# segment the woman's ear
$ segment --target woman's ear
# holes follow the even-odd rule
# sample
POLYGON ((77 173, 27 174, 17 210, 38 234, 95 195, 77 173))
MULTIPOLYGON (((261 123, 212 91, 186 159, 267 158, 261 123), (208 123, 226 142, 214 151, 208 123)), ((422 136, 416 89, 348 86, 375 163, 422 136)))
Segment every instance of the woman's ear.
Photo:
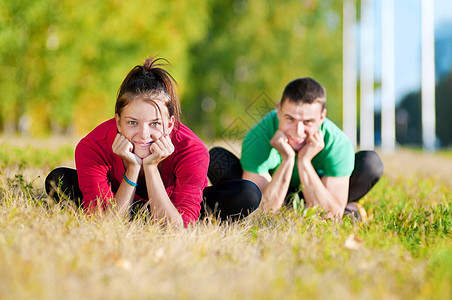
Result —
POLYGON ((175 125, 176 120, 174 116, 171 116, 169 119, 168 123, 168 127, 166 128, 168 128, 166 134, 168 134, 169 135, 172 131, 175 125))
POLYGON ((117 129, 119 133, 121 133, 120 124, 120 118, 119 114, 115 114, 115 117, 117 129))

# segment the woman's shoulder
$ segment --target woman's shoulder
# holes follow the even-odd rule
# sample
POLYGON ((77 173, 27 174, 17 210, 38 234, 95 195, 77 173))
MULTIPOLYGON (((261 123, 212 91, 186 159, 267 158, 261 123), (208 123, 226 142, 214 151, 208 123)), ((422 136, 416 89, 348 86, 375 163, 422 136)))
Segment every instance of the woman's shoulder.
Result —
POLYGON ((198 151, 202 151, 208 154, 207 148, 203 142, 192 130, 182 123, 181 122, 179 128, 175 129, 172 139, 176 152, 198 151))
POLYGON ((77 146, 78 149, 83 146, 87 146, 91 148, 98 148, 99 150, 110 149, 116 135, 117 131, 116 123, 114 117, 100 124, 91 131, 83 138, 80 141, 77 146))

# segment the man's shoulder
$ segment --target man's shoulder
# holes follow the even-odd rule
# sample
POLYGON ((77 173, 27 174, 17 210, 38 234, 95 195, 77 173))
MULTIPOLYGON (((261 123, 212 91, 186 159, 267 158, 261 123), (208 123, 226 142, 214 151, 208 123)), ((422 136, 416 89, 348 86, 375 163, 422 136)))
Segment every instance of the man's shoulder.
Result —
POLYGON ((270 145, 270 141, 277 129, 279 124, 276 109, 267 114, 248 132, 243 141, 242 146, 241 164, 244 170, 250 172, 260 174, 267 174, 269 169, 274 168, 280 161, 279 154, 272 152, 272 146, 270 145))
POLYGON ((325 119, 321 126, 321 130, 324 135, 325 143, 332 142, 342 142, 348 144, 348 142, 351 146, 351 142, 347 135, 333 122, 330 119, 326 118, 325 119))
POLYGON ((334 177, 349 176, 353 170, 354 164, 354 149, 350 140, 342 130, 329 119, 325 119, 321 127, 322 132, 324 136, 325 147, 313 160, 313 164, 316 170, 321 172, 324 176, 332 176, 334 177))
POLYGON ((325 118, 321 126, 323 128, 328 131, 342 131, 334 122, 329 119, 330 118, 325 117, 325 118))
POLYGON ((248 133, 247 136, 256 136, 260 138, 268 139, 272 139, 271 138, 276 131, 278 127, 279 123, 279 121, 277 117, 277 113, 276 109, 271 111, 261 118, 260 121, 251 128, 248 133))

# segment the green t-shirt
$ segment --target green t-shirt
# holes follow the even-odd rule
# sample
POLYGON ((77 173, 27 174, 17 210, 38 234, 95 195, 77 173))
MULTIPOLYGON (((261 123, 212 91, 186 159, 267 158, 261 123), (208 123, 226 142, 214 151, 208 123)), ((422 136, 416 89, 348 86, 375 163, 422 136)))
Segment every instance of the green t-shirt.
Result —
MULTIPOLYGON (((279 121, 277 117, 277 111, 274 110, 269 113, 257 124, 248 132, 242 144, 242 151, 241 162, 242 168, 246 171, 263 175, 270 174, 271 176, 281 162, 281 157, 276 149, 270 145, 270 141, 278 129, 279 121)), ((319 129, 323 132, 325 147, 312 159, 312 164, 319 176, 337 177, 350 176, 354 168, 354 151, 353 146, 345 133, 341 130, 332 122, 326 117, 319 129)), ((295 164, 291 180, 290 187, 297 188, 300 184, 299 175, 296 163, 295 164)))

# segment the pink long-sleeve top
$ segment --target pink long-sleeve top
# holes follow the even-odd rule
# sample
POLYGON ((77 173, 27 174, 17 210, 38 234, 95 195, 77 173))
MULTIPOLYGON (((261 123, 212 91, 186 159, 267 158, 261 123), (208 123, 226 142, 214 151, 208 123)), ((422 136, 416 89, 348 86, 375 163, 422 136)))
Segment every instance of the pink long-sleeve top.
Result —
MULTIPOLYGON (((167 193, 170 199, 183 218, 185 226, 198 219, 203 197, 203 190, 207 185, 207 172, 209 161, 209 153, 203 142, 187 127, 181 123, 179 129, 175 128, 170 136, 175 149, 171 155, 161 162, 159 168, 161 177, 167 193)), ((117 129, 115 119, 110 119, 97 127, 79 142, 75 150, 75 160, 80 188, 83 194, 83 207, 88 212, 96 209, 99 203, 104 210, 117 191, 125 173, 125 169, 122 159, 112 152, 112 145, 117 133, 117 129)), ((137 187, 137 193, 142 190, 141 197, 135 194, 135 200, 149 201, 144 181, 142 185, 137 187)))

